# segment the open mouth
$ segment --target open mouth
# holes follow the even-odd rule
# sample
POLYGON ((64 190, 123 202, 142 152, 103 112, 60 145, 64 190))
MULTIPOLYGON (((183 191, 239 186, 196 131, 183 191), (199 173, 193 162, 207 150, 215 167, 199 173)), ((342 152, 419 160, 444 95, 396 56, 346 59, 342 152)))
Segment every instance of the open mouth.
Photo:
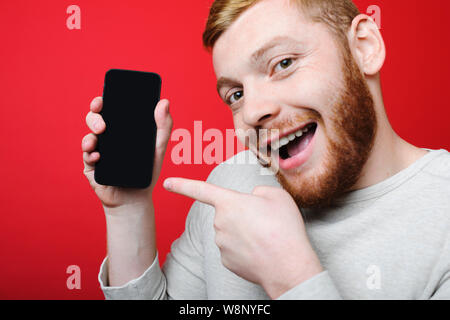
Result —
POLYGON ((270 144, 272 153, 278 151, 280 167, 287 170, 302 165, 308 159, 312 152, 312 143, 318 126, 317 123, 310 123, 301 129, 282 138, 278 141, 274 141, 270 144))

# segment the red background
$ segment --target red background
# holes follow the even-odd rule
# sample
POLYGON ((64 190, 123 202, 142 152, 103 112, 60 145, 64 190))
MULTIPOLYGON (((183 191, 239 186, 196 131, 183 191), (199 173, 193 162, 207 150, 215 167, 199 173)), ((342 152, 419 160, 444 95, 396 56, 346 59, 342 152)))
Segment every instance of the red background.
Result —
MULTIPOLYGON (((105 226, 102 208, 83 174, 81 139, 88 131, 84 121, 91 99, 102 94, 103 75, 110 67, 158 72, 163 78, 162 97, 170 99, 175 128, 185 128, 193 132, 193 121, 203 120, 203 130, 211 128, 233 128, 230 112, 220 101, 215 91, 215 79, 209 54, 202 48, 201 35, 212 0, 174 1, 133 0, 127 1, 19 1, 0 1, 0 179, 0 299, 103 299, 97 280, 98 268, 105 254, 105 226), (81 269, 81 290, 69 290, 66 286, 66 267, 77 264, 81 269), (66 27, 67 7, 76 3, 81 9, 81 30, 70 30, 66 27)), ((450 69, 450 22, 447 15, 450 11, 450 2, 445 0, 413 1, 374 1, 363 0, 355 2, 364 13, 369 5, 376 4, 382 9, 382 31, 387 47, 387 59, 382 75, 386 107, 394 128, 405 139, 421 147, 450 150, 449 111, 447 99, 450 69)), ((192 201, 163 191, 160 181, 156 191, 158 246, 162 263, 171 244, 183 231, 185 218, 192 201)), ((170 176, 183 176, 205 180, 213 166, 203 165, 173 165, 167 156, 161 179, 170 176)), ((175 143, 169 144, 169 152, 175 143)))

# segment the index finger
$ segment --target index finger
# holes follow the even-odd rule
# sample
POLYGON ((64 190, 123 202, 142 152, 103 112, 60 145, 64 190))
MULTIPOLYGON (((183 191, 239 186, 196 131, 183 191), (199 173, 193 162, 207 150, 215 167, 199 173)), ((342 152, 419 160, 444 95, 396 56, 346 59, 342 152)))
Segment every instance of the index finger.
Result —
POLYGON ((188 179, 182 178, 169 178, 164 181, 163 186, 169 191, 183 195, 184 195, 209 205, 216 206, 221 203, 228 201, 240 195, 240 193, 232 190, 227 189, 202 181, 188 179))
POLYGON ((95 97, 91 102, 90 106, 90 110, 95 113, 99 113, 102 109, 103 105, 103 98, 101 97, 95 97))

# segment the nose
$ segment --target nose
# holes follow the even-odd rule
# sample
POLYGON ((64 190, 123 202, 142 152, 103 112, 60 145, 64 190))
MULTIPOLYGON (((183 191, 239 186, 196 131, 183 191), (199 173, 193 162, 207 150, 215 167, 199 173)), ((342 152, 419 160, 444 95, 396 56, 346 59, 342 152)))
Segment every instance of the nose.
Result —
POLYGON ((266 93, 262 89, 258 92, 249 93, 247 89, 245 97, 245 104, 243 108, 243 120, 248 126, 255 127, 259 127, 277 117, 280 112, 280 105, 274 99, 270 99, 266 93))

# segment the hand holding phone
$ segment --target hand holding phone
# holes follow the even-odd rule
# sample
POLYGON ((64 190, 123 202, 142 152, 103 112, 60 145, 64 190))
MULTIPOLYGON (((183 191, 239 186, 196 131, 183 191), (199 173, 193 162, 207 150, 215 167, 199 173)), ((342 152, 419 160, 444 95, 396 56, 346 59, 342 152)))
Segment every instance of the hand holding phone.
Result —
POLYGON ((161 82, 160 76, 154 73, 112 69, 106 73, 103 97, 103 107, 100 113, 106 124, 106 129, 98 138, 97 149, 102 156, 95 166, 95 179, 97 183, 104 185, 133 188, 146 188, 150 185, 152 176, 155 144, 156 140, 156 123, 154 119, 154 110, 160 98, 161 82))
MULTIPOLYGON (((126 181, 126 187, 97 183, 95 178, 96 164, 103 158, 102 148, 98 146, 101 135, 107 132, 112 125, 110 121, 105 120, 103 116, 106 112, 103 97, 97 97, 92 102, 86 121, 88 126, 92 132, 84 137, 82 143, 84 166, 84 173, 99 198, 105 207, 114 207, 126 204, 152 200, 150 194, 159 176, 165 152, 172 128, 172 119, 169 112, 169 101, 165 99, 158 102, 155 108, 151 105, 152 115, 151 120, 155 122, 157 128, 147 127, 140 131, 134 129, 124 135, 128 136, 119 138, 120 146, 124 146, 120 159, 124 160, 121 164, 144 166, 146 171, 145 180, 141 177, 131 176, 133 179, 126 181), (152 167, 140 159, 136 161, 136 156, 141 150, 148 160, 148 151, 153 154, 152 167), (156 132, 156 142, 151 142, 151 132, 156 132), (150 188, 145 188, 151 178, 150 188), (146 140, 150 139, 148 147, 146 140), (145 139, 138 138, 143 135, 145 139), (151 148, 142 150, 138 148, 151 148)), ((98 181, 102 183, 120 181, 112 184, 122 184, 120 178, 129 179, 121 173, 113 178, 105 177, 111 181, 98 181)), ((134 123, 142 126, 151 122, 147 116, 134 123)), ((143 110, 136 110, 135 106, 125 107, 126 110, 134 110, 134 116, 138 115, 143 110)), ((134 117, 128 115, 123 118, 129 121, 124 124, 133 126, 132 121, 134 117)), ((121 112, 113 113, 112 118, 118 119, 121 112)), ((132 174, 137 174, 137 167, 131 169, 132 174)), ((104 97, 108 96, 106 90, 108 88, 106 84, 104 97)), ((117 168, 112 165, 105 169, 117 168)), ((108 154, 110 155, 115 153, 117 149, 108 154)), ((124 98, 126 102, 133 100, 124 98)), ((117 136, 117 132, 113 132, 113 136, 117 136)), ((105 146, 111 146, 110 141, 105 146)), ((144 113, 149 114, 148 109, 144 113)), ((123 112, 123 109, 118 109, 123 112)))

